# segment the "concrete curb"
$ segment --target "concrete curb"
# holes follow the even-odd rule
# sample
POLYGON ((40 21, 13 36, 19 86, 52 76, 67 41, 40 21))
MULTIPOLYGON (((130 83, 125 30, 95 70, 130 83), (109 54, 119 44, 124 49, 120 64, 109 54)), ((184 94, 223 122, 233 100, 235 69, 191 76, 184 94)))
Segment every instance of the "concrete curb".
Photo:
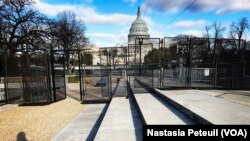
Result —
POLYGON ((200 116, 195 113, 184 106, 178 103, 167 97, 158 91, 154 88, 151 88, 151 87, 136 79, 134 80, 136 81, 144 87, 153 94, 161 98, 167 102, 171 105, 175 107, 178 110, 183 113, 188 117, 194 121, 195 122, 199 124, 206 125, 213 125, 212 123, 200 116))
POLYGON ((204 118, 195 113, 184 106, 180 104, 175 101, 174 101, 166 96, 159 92, 155 89, 153 89, 153 94, 154 94, 159 97, 166 101, 173 106, 178 110, 185 114, 185 115, 191 119, 195 122, 199 124, 206 125, 213 125, 213 124, 204 118))
POLYGON ((128 81, 127 83, 128 87, 128 91, 130 98, 131 96, 131 101, 135 103, 135 107, 136 107, 139 113, 139 116, 141 120, 143 125, 147 125, 146 121, 139 106, 137 101, 134 95, 134 93, 128 81))

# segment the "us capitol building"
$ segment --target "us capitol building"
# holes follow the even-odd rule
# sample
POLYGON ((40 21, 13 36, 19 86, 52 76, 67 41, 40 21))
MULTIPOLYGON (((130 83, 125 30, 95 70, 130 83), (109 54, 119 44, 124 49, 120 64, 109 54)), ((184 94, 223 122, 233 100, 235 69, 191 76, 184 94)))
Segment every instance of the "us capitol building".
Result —
POLYGON ((131 25, 128 36, 128 44, 135 44, 135 41, 140 41, 135 39, 137 38, 150 38, 150 34, 148 32, 148 28, 145 21, 141 18, 141 16, 140 7, 138 7, 137 17, 136 18, 131 25))
MULTIPOLYGON (((129 63, 132 63, 136 61, 138 64, 141 57, 141 63, 145 62, 144 61, 144 57, 152 48, 153 47, 148 44, 149 42, 150 35, 148 32, 149 29, 148 28, 145 21, 142 19, 141 14, 140 7, 138 7, 137 16, 135 20, 133 21, 129 30, 128 39, 127 45, 123 46, 119 46, 109 47, 108 50, 112 50, 112 48, 117 48, 117 56, 115 57, 115 61, 120 63, 117 64, 124 64, 124 57, 126 54, 127 51, 129 57, 128 60, 129 63), (139 38, 141 39, 143 38, 142 42, 141 40, 142 45, 139 45, 139 38)), ((100 60, 105 60, 105 56, 104 55, 101 59, 100 57, 97 53, 93 53, 93 65, 98 65, 100 62, 100 60)), ((88 49, 93 51, 94 52, 99 52, 97 51, 101 49, 100 48, 92 46, 91 47, 87 47, 88 49)), ((105 64, 105 61, 101 61, 102 63, 100 64, 105 64)))
POLYGON ((131 25, 128 36, 128 45, 127 47, 129 59, 128 61, 130 62, 134 62, 135 60, 138 64, 139 63, 141 57, 141 63, 145 62, 144 61, 144 57, 152 48, 153 47, 148 44, 149 42, 150 35, 148 32, 148 28, 145 21, 143 20, 141 16, 140 7, 138 7, 137 16, 135 20, 131 25))

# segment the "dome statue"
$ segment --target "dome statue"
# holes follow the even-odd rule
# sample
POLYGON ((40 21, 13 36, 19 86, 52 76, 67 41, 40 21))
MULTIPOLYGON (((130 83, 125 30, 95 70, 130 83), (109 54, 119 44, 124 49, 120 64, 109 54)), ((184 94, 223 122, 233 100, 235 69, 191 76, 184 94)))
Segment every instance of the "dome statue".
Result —
POLYGON ((138 38, 149 38, 150 36, 150 34, 148 32, 148 28, 145 21, 141 18, 140 6, 139 8, 138 6, 137 18, 133 22, 131 26, 129 31, 130 31, 128 35, 128 42, 129 44, 133 44, 135 43, 135 39, 138 38))

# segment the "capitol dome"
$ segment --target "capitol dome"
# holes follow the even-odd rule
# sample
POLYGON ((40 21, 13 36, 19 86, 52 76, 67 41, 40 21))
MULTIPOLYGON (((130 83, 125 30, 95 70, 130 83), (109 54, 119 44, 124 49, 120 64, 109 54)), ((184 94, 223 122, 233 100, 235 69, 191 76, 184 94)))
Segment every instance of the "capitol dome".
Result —
POLYGON ((129 31, 130 31, 128 35, 128 41, 130 44, 135 43, 135 39, 138 38, 149 38, 150 36, 150 34, 148 32, 148 28, 145 21, 141 18, 140 6, 138 9, 137 16, 136 20, 133 22, 131 26, 129 31))

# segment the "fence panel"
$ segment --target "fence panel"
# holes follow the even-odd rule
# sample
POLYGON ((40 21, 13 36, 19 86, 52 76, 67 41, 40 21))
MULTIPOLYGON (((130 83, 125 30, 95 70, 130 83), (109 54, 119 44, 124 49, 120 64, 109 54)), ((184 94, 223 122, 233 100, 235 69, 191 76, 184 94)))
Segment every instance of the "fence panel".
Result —
POLYGON ((23 54, 19 55, 15 54, 7 54, 9 55, 5 55, 5 72, 6 90, 7 94, 6 95, 6 99, 7 103, 30 103, 45 102, 49 102, 51 101, 50 96, 50 87, 49 83, 50 83, 49 77, 48 62, 48 55, 46 54, 23 54))
POLYGON ((107 48, 103 48, 105 49, 101 49, 97 52, 89 52, 90 54, 95 55, 99 55, 100 59, 100 61, 99 65, 95 65, 91 64, 87 66, 83 69, 85 90, 84 93, 84 101, 103 101, 110 100, 111 98, 112 91, 111 78, 111 58, 107 48))
POLYGON ((164 37, 164 44, 161 50, 162 50, 162 56, 163 71, 163 75, 162 80, 163 78, 163 83, 162 88, 177 87, 185 87, 187 82, 187 63, 187 50, 188 43, 186 39, 176 38, 170 38, 166 37, 165 39, 164 37))
MULTIPOLYGON (((196 38, 185 36, 178 36, 176 37, 165 37, 163 43, 159 38, 158 47, 157 49, 154 44, 152 50, 146 50, 147 43, 156 43, 149 39, 138 39, 136 49, 134 53, 134 78, 152 87, 169 88, 173 87, 194 88, 246 88, 249 84, 249 68, 248 66, 250 58, 249 47, 246 47, 246 41, 242 40, 228 39, 196 38), (147 42, 143 45, 144 40, 147 42), (151 76, 150 71, 152 71, 151 76)), ((140 87, 141 84, 135 85, 136 87, 140 87)))
POLYGON ((160 39, 158 38, 145 38, 139 39, 141 38, 137 39, 136 40, 135 45, 130 45, 128 46, 133 47, 136 49, 129 56, 134 62, 133 61, 134 83, 134 87, 138 88, 147 86, 150 87, 159 87, 161 82, 160 81, 160 77, 161 73, 158 72, 161 70, 160 65, 160 39), (143 86, 142 86, 138 81, 143 83, 147 85, 143 86))

